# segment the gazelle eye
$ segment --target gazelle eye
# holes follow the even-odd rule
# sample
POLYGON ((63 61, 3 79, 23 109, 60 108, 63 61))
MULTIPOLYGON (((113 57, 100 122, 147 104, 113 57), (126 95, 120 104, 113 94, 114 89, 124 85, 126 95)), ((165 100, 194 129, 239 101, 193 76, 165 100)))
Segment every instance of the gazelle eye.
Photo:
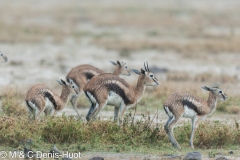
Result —
POLYGON ((127 66, 124 67, 127 68, 127 66))
POLYGON ((74 88, 74 86, 71 87, 74 88))
POLYGON ((221 89, 219 92, 220 93, 222 93, 221 89))
POLYGON ((153 74, 151 74, 150 76, 152 79, 153 75, 153 74))

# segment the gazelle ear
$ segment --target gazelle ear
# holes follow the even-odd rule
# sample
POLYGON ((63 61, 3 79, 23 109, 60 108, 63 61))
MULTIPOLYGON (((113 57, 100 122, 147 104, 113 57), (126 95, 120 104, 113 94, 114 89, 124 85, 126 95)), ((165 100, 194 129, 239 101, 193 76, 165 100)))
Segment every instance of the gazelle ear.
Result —
POLYGON ((212 90, 208 87, 204 86, 201 88, 207 91, 211 91, 212 90))
POLYGON ((120 62, 120 61, 117 60, 117 64, 120 66, 122 66, 120 62))
POLYGON ((110 61, 112 64, 116 66, 118 64, 116 62, 110 61))
POLYGON ((67 85, 65 81, 61 79, 59 80, 55 80, 61 85, 67 85))
POLYGON ((73 80, 69 78, 68 77, 68 81, 67 79, 68 83, 73 84, 73 80))
POLYGON ((131 69, 131 71, 139 75, 141 73, 139 71, 135 69, 131 69))
POLYGON ((63 85, 63 83, 59 80, 55 80, 61 85, 63 85))
POLYGON ((67 85, 67 83, 65 81, 61 79, 62 84, 67 85))
POLYGON ((141 73, 144 74, 145 74, 145 69, 144 71, 141 67, 141 73))

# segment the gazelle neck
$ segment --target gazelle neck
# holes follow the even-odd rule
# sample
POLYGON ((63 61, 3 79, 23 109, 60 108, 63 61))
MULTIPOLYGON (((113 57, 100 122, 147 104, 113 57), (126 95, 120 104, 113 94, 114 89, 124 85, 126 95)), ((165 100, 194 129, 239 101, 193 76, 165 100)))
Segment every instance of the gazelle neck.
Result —
POLYGON ((113 73, 115 75, 120 75, 120 66, 116 66, 113 73))
POLYGON ((216 108, 217 103, 217 99, 215 95, 211 92, 210 91, 209 96, 207 102, 208 105, 210 110, 209 114, 213 112, 216 108))
POLYGON ((144 93, 146 86, 144 83, 144 80, 142 75, 139 75, 138 81, 136 86, 135 89, 135 93, 137 102, 139 102, 141 99, 144 93))
POLYGON ((60 98, 63 104, 63 105, 67 103, 69 94, 70 94, 70 91, 68 89, 63 87, 62 90, 62 92, 60 98))

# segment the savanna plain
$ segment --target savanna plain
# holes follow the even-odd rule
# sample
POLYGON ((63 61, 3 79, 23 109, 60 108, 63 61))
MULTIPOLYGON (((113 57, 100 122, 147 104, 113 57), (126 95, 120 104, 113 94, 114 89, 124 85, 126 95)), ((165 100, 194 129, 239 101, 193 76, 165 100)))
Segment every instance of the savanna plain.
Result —
MULTIPOLYGON (((88 159, 96 156, 100 156, 106 159, 167 159, 172 155, 183 157, 188 152, 197 151, 201 152, 204 159, 215 159, 220 156, 224 156, 230 159, 238 159, 240 155, 240 115, 240 44, 240 2, 236 0, 200 1, 175 0, 171 1, 113 1, 108 0, 94 1, 79 1, 75 0, 65 1, 39 1, 35 0, 9 1, 0 1, 0 51, 8 56, 9 62, 0 64, 0 150, 11 151, 15 150, 19 151, 23 150, 22 142, 27 139, 32 139, 31 149, 48 153, 54 143, 61 151, 82 152, 82 159, 88 159), (143 66, 144 61, 148 62, 150 70, 160 82, 160 86, 152 87, 147 87, 142 99, 138 104, 125 112, 123 126, 118 126, 113 120, 114 107, 108 105, 102 110, 98 119, 87 123, 85 119, 90 104, 85 96, 81 96, 77 104, 80 120, 76 115, 70 103, 54 117, 43 117, 36 121, 29 120, 24 100, 28 88, 36 84, 43 83, 60 95, 61 87, 55 80, 63 79, 72 68, 81 64, 90 64, 107 72, 112 72, 114 66, 109 61, 115 61, 119 60, 127 63, 129 67, 140 70, 143 66), (194 139, 194 151, 189 145, 191 130, 190 119, 183 118, 174 130, 175 136, 183 150, 173 148, 164 130, 164 125, 167 120, 167 116, 162 106, 167 97, 174 91, 185 91, 206 99, 208 95, 207 91, 200 88, 203 86, 219 86, 229 97, 225 102, 219 101, 215 112, 200 123, 196 131, 194 139)), ((120 76, 126 81, 134 86, 137 82, 138 75, 132 72, 131 76, 120 76)))

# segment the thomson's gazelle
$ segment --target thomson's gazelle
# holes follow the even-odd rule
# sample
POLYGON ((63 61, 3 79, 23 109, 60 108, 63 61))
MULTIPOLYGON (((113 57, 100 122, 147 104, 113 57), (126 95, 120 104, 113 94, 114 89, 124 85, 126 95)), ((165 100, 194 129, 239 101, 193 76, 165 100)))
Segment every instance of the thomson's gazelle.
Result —
POLYGON ((212 87, 212 88, 204 86, 202 88, 210 92, 209 93, 208 101, 188 93, 175 92, 170 95, 167 99, 163 105, 164 109, 167 114, 169 118, 167 122, 164 127, 173 146, 177 148, 181 148, 175 138, 173 133, 173 129, 181 117, 187 117, 192 119, 192 131, 190 139, 190 144, 192 148, 194 148, 193 143, 194 132, 199 120, 204 118, 212 113, 213 113, 216 108, 217 103, 217 99, 224 100, 228 99, 227 98, 227 97, 220 88, 216 87, 212 87))
POLYGON ((2 54, 0 50, 0 62, 7 62, 8 60, 7 55, 6 57, 3 53, 2 54))
MULTIPOLYGON (((93 66, 85 64, 86 65, 80 65, 71 69, 71 71, 67 74, 66 79, 69 83, 71 80, 77 89, 78 87, 79 93, 78 95, 74 95, 73 100, 74 101, 71 101, 73 107, 78 115, 79 115, 77 110, 75 106, 76 106, 76 102, 80 96, 82 92, 84 87, 87 83, 93 76, 105 73, 105 72, 93 66)), ((114 75, 126 75, 130 76, 130 71, 126 63, 118 61, 116 62, 110 61, 114 66, 115 64, 115 68, 113 72, 114 75)))
POLYGON ((59 81, 57 81, 61 86, 62 84, 62 91, 60 96, 56 95, 53 91, 43 84, 38 84, 33 86, 27 91, 25 99, 26 105, 28 109, 29 113, 29 118, 33 118, 37 119, 43 111, 46 115, 55 115, 57 110, 58 111, 64 108, 68 101, 70 93, 71 94, 78 94, 78 91, 73 84, 69 83, 69 84, 62 80, 59 81))
POLYGON ((115 106, 114 111, 114 120, 118 120, 118 116, 120 113, 119 124, 122 124, 123 116, 126 109, 129 108, 138 102, 139 102, 142 97, 145 90, 146 86, 156 86, 159 84, 158 80, 154 76, 154 74, 149 71, 147 64, 145 64, 145 70, 143 69, 140 71, 132 69, 132 71, 139 75, 138 81, 135 88, 131 86, 125 81, 120 77, 113 74, 102 74, 98 76, 93 77, 85 86, 83 90, 84 90, 86 96, 89 100, 91 104, 89 111, 86 117, 88 121, 96 117, 102 108, 106 105, 110 105, 115 106))

